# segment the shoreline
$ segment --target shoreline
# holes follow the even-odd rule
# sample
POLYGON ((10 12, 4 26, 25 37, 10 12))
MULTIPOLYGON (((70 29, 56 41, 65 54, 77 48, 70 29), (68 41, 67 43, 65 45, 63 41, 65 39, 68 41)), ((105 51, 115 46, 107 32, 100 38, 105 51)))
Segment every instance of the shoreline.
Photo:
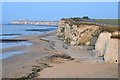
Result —
MULTIPOLYGON (((7 23, 3 23, 5 24, 0 24, 1 25, 27 25, 34 26, 32 25, 37 26, 50 26, 57 27, 59 25, 51 25, 47 24, 49 25, 42 24, 44 25, 40 24, 19 24, 7 23)), ((59 21, 58 20, 58 22, 59 22, 59 21)))
MULTIPOLYGON (((72 76, 74 78, 82 77, 86 78, 87 76, 96 77, 100 77, 98 76, 105 77, 105 78, 108 77, 116 78, 118 76, 116 70, 118 70, 117 64, 112 64, 97 62, 87 62, 90 61, 89 59, 84 62, 85 61, 81 59, 77 59, 76 57, 91 57, 91 58, 93 57, 87 54, 84 55, 78 54, 79 52, 78 53, 75 49, 78 49, 78 47, 71 46, 69 47, 70 49, 65 49, 60 47, 61 46, 61 41, 56 39, 55 40, 56 32, 52 32, 54 33, 47 33, 39 34, 24 36, 13 38, 13 40, 16 40, 21 39, 21 40, 25 39, 29 42, 34 44, 30 46, 18 46, 10 49, 6 49, 6 51, 10 51, 12 49, 13 51, 18 50, 20 50, 26 52, 22 54, 18 54, 10 58, 3 60, 3 66, 2 64, 3 70, 3 77, 6 78, 18 78, 27 74, 30 72, 31 72, 33 64, 34 65, 39 65, 42 60, 44 60, 45 55, 46 56, 49 56, 55 54, 56 52, 55 53, 51 51, 45 50, 46 45, 48 47, 48 42, 44 41, 47 40, 52 40, 57 41, 57 42, 60 46, 59 46, 55 44, 57 46, 52 48, 54 49, 49 48, 47 49, 51 50, 61 52, 69 55, 75 58, 75 60, 71 61, 65 61, 65 62, 61 64, 56 64, 52 63, 50 64, 54 67, 46 68, 40 72, 38 73, 43 76, 36 77, 39 78, 51 78, 51 77, 52 76, 52 78, 65 78, 68 76, 70 77, 70 75, 75 73, 76 75, 72 76), (81 71, 81 69, 83 73, 83 71, 82 67, 77 67, 78 66, 82 66, 87 68, 89 65, 90 69, 88 70, 83 70, 85 71, 82 75, 81 71), (68 68, 67 74, 68 72, 69 74, 65 76, 63 75, 62 75, 64 72, 65 71, 64 68, 68 68), (92 73, 95 75, 89 75, 87 71, 91 71, 92 69, 93 71, 92 73), (79 70, 80 71, 76 74, 74 68, 72 67, 75 67, 74 65, 76 65, 76 71, 77 70, 79 70), (54 72, 57 73, 57 70, 59 73, 60 69, 61 71, 60 73, 55 75, 54 72), (108 73, 103 75, 101 74, 99 74, 102 70, 103 72, 101 73, 108 73), (101 65, 105 68, 103 68, 100 66, 98 66, 96 65, 101 65), (98 69, 94 70, 95 65, 97 68, 98 69), (71 52, 70 50, 74 50, 76 51, 71 52), (112 71, 115 73, 110 73, 112 71), (61 74, 61 76, 61 77, 58 75, 61 74), (109 70, 111 69, 115 69, 113 70, 109 70), (87 66, 85 65, 86 63, 87 65, 87 66), (65 67, 62 67, 63 65, 65 67), (111 68, 110 69, 106 69, 109 68, 111 68), (55 69, 55 71, 52 70, 55 69), (63 69, 62 71, 61 68, 63 69), (52 75, 50 76, 47 75, 52 75), (69 63, 69 67, 68 65, 69 63), (69 71, 70 69, 70 73, 69 71), (47 73, 49 74, 46 74, 47 73)), ((89 51, 82 50, 82 47, 80 51, 82 51, 84 53, 89 53, 89 51)), ((61 60, 60 58, 60 61, 64 61, 63 59, 61 60)))
POLYGON ((3 74, 2 74, 4 78, 6 75, 6 78, 13 77, 14 77, 13 74, 18 73, 22 73, 22 75, 24 75, 29 72, 31 71, 32 65, 34 65, 39 64, 35 61, 41 59, 45 56, 52 54, 53 53, 44 50, 44 48, 47 44, 48 43, 39 39, 40 37, 38 36, 44 36, 54 34, 52 33, 45 33, 43 34, 39 34, 24 36, 13 38, 13 40, 15 40, 22 39, 20 40, 26 39, 28 43, 29 42, 34 44, 30 46, 19 46, 8 48, 1 50, 4 52, 10 52, 21 51, 24 53, 22 54, 17 54, 13 56, 6 59, 3 59, 2 62, 2 70, 3 74), (24 66, 28 66, 28 70, 27 67, 24 66), (16 71, 17 70, 19 71, 16 71), (11 72, 13 73, 10 73, 11 72))

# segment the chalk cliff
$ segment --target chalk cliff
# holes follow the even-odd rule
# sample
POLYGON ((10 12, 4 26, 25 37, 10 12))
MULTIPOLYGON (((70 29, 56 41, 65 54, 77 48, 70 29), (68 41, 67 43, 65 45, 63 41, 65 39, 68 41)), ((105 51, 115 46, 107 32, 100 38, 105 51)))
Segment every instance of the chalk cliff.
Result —
POLYGON ((99 56, 103 56, 105 62, 112 63, 117 63, 120 61, 118 60, 119 58, 118 59, 119 55, 118 57, 119 51, 118 52, 119 49, 118 45, 120 44, 120 39, 111 38, 113 35, 117 33, 118 35, 118 32, 111 33, 109 32, 104 32, 100 33, 100 34, 97 41, 95 45, 95 50, 97 51, 97 55, 99 56))
POLYGON ((120 43, 120 40, 118 39, 110 39, 107 44, 106 48, 105 49, 105 55, 104 56, 105 62, 114 63, 118 63, 118 55, 119 51, 117 50, 119 50, 118 43, 120 43))
POLYGON ((95 45, 95 49, 97 50, 98 54, 98 56, 104 56, 105 52, 105 49, 107 45, 109 40, 110 40, 112 34, 108 32, 104 32, 100 34, 95 45))
POLYGON ((98 25, 96 25, 92 23, 83 22, 71 20, 72 19, 65 19, 60 21, 60 26, 58 27, 57 36, 61 38, 61 37, 63 38, 65 43, 69 43, 75 45, 94 45, 96 41, 98 36, 100 33, 100 26, 98 25))
POLYGON ((94 46, 95 48, 96 49, 92 51, 95 51, 96 57, 103 57, 103 58, 105 62, 114 63, 118 63, 118 53, 119 55, 118 51, 119 47, 118 46, 118 41, 120 44, 120 33, 117 27, 115 26, 102 25, 90 22, 85 22, 78 20, 79 21, 75 20, 68 18, 70 19, 62 19, 60 22, 60 24, 58 28, 57 35, 60 39, 63 39, 65 43, 68 43, 74 45, 85 45, 94 46))

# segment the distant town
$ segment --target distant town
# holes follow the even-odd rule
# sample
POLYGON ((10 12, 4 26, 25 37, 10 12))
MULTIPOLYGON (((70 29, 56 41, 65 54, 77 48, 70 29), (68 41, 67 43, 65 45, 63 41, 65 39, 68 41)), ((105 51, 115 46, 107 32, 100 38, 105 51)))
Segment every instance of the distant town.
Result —
POLYGON ((15 24, 21 24, 34 25, 45 25, 58 26, 59 25, 59 21, 30 21, 26 19, 22 19, 14 21, 13 21, 10 23, 15 24))

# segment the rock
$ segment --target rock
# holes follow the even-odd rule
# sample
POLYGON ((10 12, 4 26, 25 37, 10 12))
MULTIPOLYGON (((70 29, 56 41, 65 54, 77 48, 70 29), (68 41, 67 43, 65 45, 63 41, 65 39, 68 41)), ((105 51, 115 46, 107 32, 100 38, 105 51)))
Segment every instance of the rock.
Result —
MULTIPOLYGON (((64 42, 67 43, 74 45, 81 45, 79 44, 86 45, 90 45, 91 42, 90 42, 92 38, 98 36, 101 30, 100 31, 100 26, 96 25, 91 25, 83 24, 85 25, 81 24, 75 24, 80 22, 76 22, 68 20, 61 20, 60 25, 58 28, 57 35, 60 37, 64 38, 64 42)), ((92 43, 96 40, 95 38, 93 41, 92 39, 92 43)))
POLYGON ((91 53, 92 56, 97 58, 98 56, 98 51, 96 50, 92 50, 92 55, 91 53))
POLYGON ((75 41, 70 41, 72 42, 69 44, 74 45, 77 43, 75 41))
POLYGON ((118 51, 119 53, 118 49, 119 51, 118 43, 120 43, 120 40, 118 39, 110 39, 106 47, 105 54, 104 58, 105 62, 114 63, 118 63, 118 51))
POLYGON ((68 44, 64 43, 63 44, 63 48, 68 49, 68 44))
POLYGON ((98 56, 103 56, 104 55, 106 46, 111 37, 111 33, 107 32, 104 32, 100 34, 95 45, 96 52, 97 50, 98 52, 98 56))
POLYGON ((98 38, 97 37, 93 37, 90 42, 90 46, 95 46, 95 44, 98 38))
POLYGON ((48 40, 48 45, 46 45, 45 49, 50 50, 55 50, 54 46, 55 48, 55 42, 50 40, 49 42, 48 40))

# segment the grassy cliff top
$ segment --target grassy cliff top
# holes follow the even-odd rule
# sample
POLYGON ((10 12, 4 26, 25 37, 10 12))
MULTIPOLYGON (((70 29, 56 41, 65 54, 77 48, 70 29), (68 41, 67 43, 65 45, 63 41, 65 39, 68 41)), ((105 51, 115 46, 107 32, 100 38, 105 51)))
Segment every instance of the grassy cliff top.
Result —
POLYGON ((120 26, 107 25, 98 23, 94 23, 94 20, 97 21, 100 21, 105 23, 118 24, 118 19, 94 19, 95 20, 89 18, 88 19, 84 18, 63 18, 65 19, 60 19, 64 21, 64 23, 66 23, 70 25, 68 26, 78 25, 76 26, 83 25, 93 25, 102 27, 102 31, 114 32, 115 31, 120 31, 120 26), (89 22, 87 22, 88 20, 89 22), (87 20, 87 21, 86 22, 86 20, 87 20), (90 21, 91 21, 92 22, 90 22, 90 21))
POLYGON ((95 19, 95 21, 103 22, 108 23, 115 24, 119 24, 120 26, 120 23, 118 22, 120 19, 95 19))

